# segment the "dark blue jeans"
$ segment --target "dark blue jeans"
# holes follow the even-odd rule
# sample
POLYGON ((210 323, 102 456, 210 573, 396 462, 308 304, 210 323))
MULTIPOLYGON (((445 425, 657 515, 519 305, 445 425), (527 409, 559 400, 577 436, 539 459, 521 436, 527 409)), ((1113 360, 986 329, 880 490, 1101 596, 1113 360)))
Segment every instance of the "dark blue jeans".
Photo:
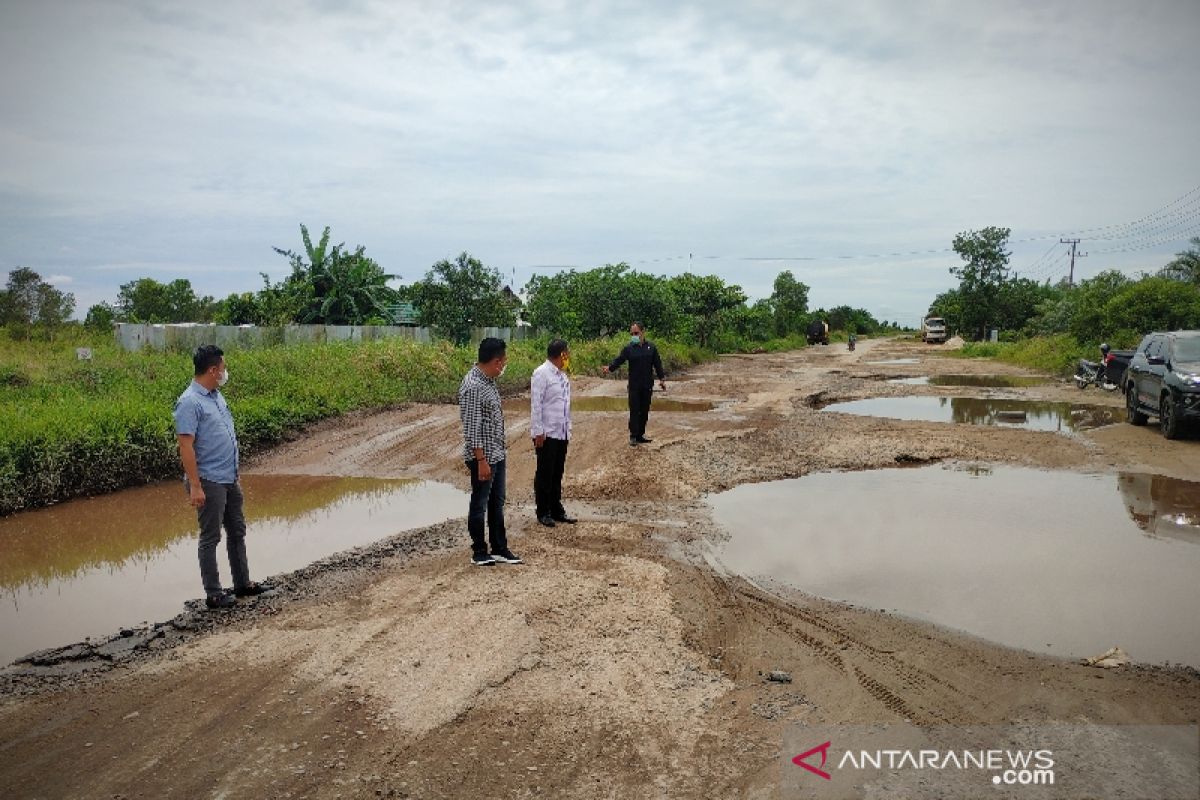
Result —
POLYGON ((478 463, 474 460, 466 462, 471 478, 472 490, 468 518, 468 530, 472 544, 473 553, 479 555, 488 553, 488 548, 484 536, 485 515, 487 523, 488 535, 492 553, 508 550, 503 510, 505 499, 505 486, 506 464, 504 460, 490 465, 492 473, 490 480, 482 481, 478 480, 478 463))

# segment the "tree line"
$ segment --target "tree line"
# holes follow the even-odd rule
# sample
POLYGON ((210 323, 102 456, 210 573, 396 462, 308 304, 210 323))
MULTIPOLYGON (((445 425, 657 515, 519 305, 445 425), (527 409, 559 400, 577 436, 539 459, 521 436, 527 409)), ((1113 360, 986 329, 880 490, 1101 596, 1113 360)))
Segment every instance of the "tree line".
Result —
POLYGON ((1039 282, 1013 275, 1009 267, 1008 228, 990 227, 958 234, 951 245, 964 263, 949 269, 959 280, 958 287, 939 294, 929 306, 929 315, 944 317, 949 328, 969 339, 982 340, 992 329, 1000 331, 1003 338, 1069 333, 1082 343, 1106 340, 1119 347, 1133 346, 1147 331, 1200 328, 1200 237, 1191 238, 1189 247, 1159 269, 1133 278, 1117 270, 1108 270, 1072 286, 1065 280, 1039 282))
MULTIPOLYGON (((501 273, 465 252, 454 259, 437 261, 422 278, 407 285, 390 285, 401 277, 387 272, 360 247, 332 244, 328 226, 314 243, 306 226, 300 225, 302 249, 273 248, 291 267, 286 277, 274 282, 262 272, 263 287, 253 292, 233 293, 221 300, 197 294, 189 280, 180 278, 164 283, 146 276, 120 285, 116 299, 89 307, 84 324, 97 331, 109 331, 114 322, 157 323, 195 322, 240 325, 332 324, 339 325, 394 324, 399 310, 410 308, 416 322, 457 343, 465 343, 474 327, 508 327, 523 322, 546 332, 576 339, 596 338, 621 330, 636 318, 659 336, 691 341, 707 348, 729 352, 802 335, 811 319, 825 320, 833 330, 868 335, 899 326, 876 320, 867 310, 844 305, 829 309, 808 309, 809 287, 787 270, 776 275, 770 297, 750 302, 742 287, 716 276, 687 273, 669 277, 640 272, 623 263, 532 278, 523 289, 524 301, 503 280, 501 273)), ((0 297, 3 322, 18 338, 52 334, 74 311, 74 298, 47 285, 32 270, 20 269, 10 275, 9 287, 0 297)))

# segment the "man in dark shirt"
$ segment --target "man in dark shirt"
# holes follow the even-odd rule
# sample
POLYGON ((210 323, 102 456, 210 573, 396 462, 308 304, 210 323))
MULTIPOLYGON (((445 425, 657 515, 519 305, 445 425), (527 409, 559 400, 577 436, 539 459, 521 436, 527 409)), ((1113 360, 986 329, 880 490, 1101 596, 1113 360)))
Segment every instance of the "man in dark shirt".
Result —
POLYGON ((658 376, 660 387, 666 390, 665 375, 659 354, 655 346, 646 340, 643 326, 638 321, 630 325, 630 341, 612 363, 602 368, 605 374, 617 370, 625 361, 629 363, 628 389, 630 446, 651 442, 644 436, 652 398, 654 374, 658 376))

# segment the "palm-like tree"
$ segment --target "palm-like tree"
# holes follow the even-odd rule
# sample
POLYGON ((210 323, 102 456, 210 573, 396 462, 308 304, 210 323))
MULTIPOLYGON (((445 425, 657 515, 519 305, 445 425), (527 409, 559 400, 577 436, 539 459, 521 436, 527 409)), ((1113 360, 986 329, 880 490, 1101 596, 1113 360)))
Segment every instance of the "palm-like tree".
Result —
POLYGON ((1200 237, 1193 237, 1190 241, 1192 246, 1188 249, 1177 254, 1175 258, 1159 271, 1162 276, 1200 285, 1200 237))
POLYGON ((386 318, 388 305, 396 302, 396 293, 386 283, 400 276, 386 273, 375 261, 365 255, 363 246, 347 252, 344 242, 329 248, 330 230, 327 226, 315 248, 305 225, 300 225, 304 251, 303 255, 278 248, 273 249, 290 260, 293 272, 285 282, 286 289, 298 300, 296 321, 306 324, 362 324, 373 318, 386 318))

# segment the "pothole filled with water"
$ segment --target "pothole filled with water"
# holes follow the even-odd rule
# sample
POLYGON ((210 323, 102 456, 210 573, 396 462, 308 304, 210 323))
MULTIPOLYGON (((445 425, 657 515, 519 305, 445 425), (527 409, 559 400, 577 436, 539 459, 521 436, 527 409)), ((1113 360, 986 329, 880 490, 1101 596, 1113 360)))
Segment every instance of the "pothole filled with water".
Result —
POLYGON ((1045 431, 1069 433, 1092 429, 1120 422, 1124 419, 1124 409, 1115 407, 1080 405, 1072 403, 999 398, 906 396, 873 398, 830 404, 824 410, 865 416, 884 417, 903 420, 941 422, 981 425, 1003 425, 1045 431))
POLYGON ((1036 376, 982 375, 938 375, 890 379, 888 383, 906 385, 956 386, 990 388, 1020 388, 1046 385, 1052 382, 1050 379, 1036 376))
POLYGON ((769 578, 817 596, 891 611, 971 633, 1002 644, 1067 657, 1090 657, 1119 645, 1137 662, 1200 665, 1200 579, 1200 483, 1147 474, 1091 475, 1002 466, 973 465, 848 473, 820 473, 793 480, 741 486, 709 498, 717 522, 731 534, 717 555, 730 570, 750 578, 769 578))
POLYGON ((865 362, 866 364, 873 365, 911 365, 920 363, 920 359, 916 358, 895 358, 891 359, 870 361, 865 362))
MULTIPOLYGON (((6 601, 0 604, 0 665, 39 649, 70 643, 142 622, 168 619, 179 612, 184 601, 202 596, 197 557, 198 526, 195 512, 188 506, 181 482, 154 484, 0 518, 0 588, 6 601)), ((449 485, 431 482, 348 477, 242 475, 251 578, 292 571, 337 552, 374 542, 403 530, 425 526, 466 514, 467 494, 449 485)), ((231 586, 223 535, 217 556, 224 586, 231 586)))

